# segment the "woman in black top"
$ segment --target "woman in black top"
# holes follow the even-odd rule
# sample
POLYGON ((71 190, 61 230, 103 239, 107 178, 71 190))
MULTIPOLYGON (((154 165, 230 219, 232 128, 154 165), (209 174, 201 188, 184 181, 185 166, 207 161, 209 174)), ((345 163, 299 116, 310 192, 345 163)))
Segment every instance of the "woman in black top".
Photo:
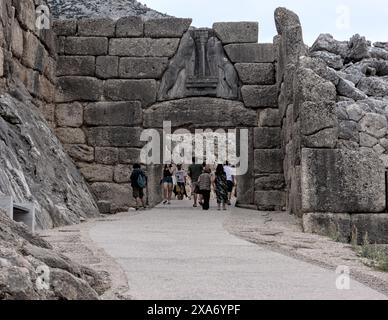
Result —
POLYGON ((171 200, 173 189, 173 169, 172 165, 165 165, 164 167, 163 174, 162 183, 164 198, 163 204, 171 204, 171 200))

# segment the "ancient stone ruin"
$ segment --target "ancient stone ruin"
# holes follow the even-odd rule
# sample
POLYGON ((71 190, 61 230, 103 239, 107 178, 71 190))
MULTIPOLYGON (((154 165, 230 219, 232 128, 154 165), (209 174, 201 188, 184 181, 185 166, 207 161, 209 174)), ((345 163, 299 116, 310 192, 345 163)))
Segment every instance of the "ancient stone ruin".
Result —
MULTIPOLYGON (((20 202, 30 202, 36 205, 38 229, 76 223, 100 213, 114 213, 127 210, 134 204, 129 180, 133 164, 140 161, 140 152, 145 143, 139 139, 144 129, 161 129, 164 121, 172 121, 173 127, 194 130, 198 128, 249 128, 249 171, 238 180, 238 205, 259 210, 286 210, 302 219, 305 231, 329 235, 336 234, 342 241, 350 241, 355 235, 360 242, 367 233, 371 242, 388 243, 388 227, 386 169, 388 165, 388 128, 386 108, 388 104, 388 43, 377 43, 373 45, 357 34, 349 41, 336 41, 329 35, 322 34, 310 49, 304 44, 301 24, 296 14, 284 8, 278 8, 275 13, 277 33, 272 43, 259 43, 259 26, 257 22, 215 23, 212 28, 193 28, 190 19, 181 19, 142 11, 146 17, 118 15, 115 19, 104 17, 85 18, 80 14, 73 14, 80 19, 70 19, 54 0, 50 1, 59 19, 53 20, 51 29, 37 29, 35 8, 43 1, 23 0, 5 0, 0 2, 0 195, 10 195, 20 202)), ((150 205, 160 203, 160 166, 150 165, 147 170, 150 180, 147 192, 150 205)))

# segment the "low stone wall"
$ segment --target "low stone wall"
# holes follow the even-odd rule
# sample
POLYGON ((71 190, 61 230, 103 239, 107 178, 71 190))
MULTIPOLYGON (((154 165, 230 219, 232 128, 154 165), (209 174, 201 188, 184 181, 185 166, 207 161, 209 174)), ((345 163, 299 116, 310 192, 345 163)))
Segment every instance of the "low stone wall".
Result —
MULTIPOLYGON (((34 98, 34 102, 40 109, 46 117, 48 121, 53 122, 54 98, 55 94, 56 70, 56 38, 54 33, 49 29, 39 29, 35 26, 38 19, 35 9, 35 2, 31 0, 1 0, 0 6, 0 92, 4 92, 11 84, 24 85, 28 92, 34 98)), ((45 5, 44 0, 39 3, 45 5)))

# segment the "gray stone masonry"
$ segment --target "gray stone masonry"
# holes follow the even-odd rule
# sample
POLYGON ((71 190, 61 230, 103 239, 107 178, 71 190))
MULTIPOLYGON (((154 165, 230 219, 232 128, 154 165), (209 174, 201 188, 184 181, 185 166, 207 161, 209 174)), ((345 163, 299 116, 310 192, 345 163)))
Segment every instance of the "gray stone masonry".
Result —
POLYGON ((257 22, 219 22, 213 24, 213 28, 217 35, 224 45, 234 43, 258 43, 258 38, 259 26, 257 22))
POLYGON ((242 44, 230 44, 225 46, 226 52, 232 62, 237 63, 273 63, 275 60, 274 49, 273 44, 267 43, 256 44, 252 43, 244 43, 242 44))
MULTIPOLYGON (((133 204, 128 186, 131 166, 140 160, 140 149, 145 143, 139 141, 142 128, 160 128, 165 120, 172 121, 174 127, 197 128, 251 128, 250 172, 240 180, 240 184, 245 190, 239 201, 265 210, 280 210, 284 208, 284 181, 282 177, 280 129, 280 117, 277 107, 277 95, 275 58, 273 44, 258 44, 258 22, 214 23, 214 32, 207 29, 209 54, 214 51, 216 56, 208 55, 208 62, 213 76, 221 79, 215 98, 211 97, 193 97, 188 93, 188 98, 156 103, 160 84, 165 85, 167 90, 171 90, 171 96, 180 88, 182 92, 182 97, 186 96, 186 82, 193 81, 191 74, 181 75, 190 71, 196 64, 188 65, 186 51, 196 51, 192 43, 197 33, 187 32, 191 24, 191 19, 179 19, 175 18, 143 20, 136 17, 127 17, 114 21, 107 19, 89 19, 62 21, 54 21, 54 27, 58 34, 58 44, 59 64, 57 70, 58 81, 57 102, 55 113, 56 132, 79 167, 105 211, 115 212, 133 204), (168 87, 171 82, 176 82, 172 89, 168 87), (255 163, 254 154, 260 157, 255 163), (215 34, 220 40, 213 39, 215 34)), ((150 177, 151 181, 159 182, 159 178, 150 177)), ((199 82, 207 80, 197 77, 199 82)))

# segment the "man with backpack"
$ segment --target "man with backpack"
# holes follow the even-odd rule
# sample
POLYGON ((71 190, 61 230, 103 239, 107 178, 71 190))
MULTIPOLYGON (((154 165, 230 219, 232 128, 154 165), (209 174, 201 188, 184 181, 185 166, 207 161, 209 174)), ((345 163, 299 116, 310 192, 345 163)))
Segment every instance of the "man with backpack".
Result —
POLYGON ((146 209, 146 205, 144 199, 144 190, 147 185, 147 177, 143 170, 141 168, 140 164, 135 164, 133 167, 133 171, 130 177, 132 189, 133 189, 133 197, 135 198, 136 202, 136 210, 139 210, 140 202, 144 209, 146 209))

